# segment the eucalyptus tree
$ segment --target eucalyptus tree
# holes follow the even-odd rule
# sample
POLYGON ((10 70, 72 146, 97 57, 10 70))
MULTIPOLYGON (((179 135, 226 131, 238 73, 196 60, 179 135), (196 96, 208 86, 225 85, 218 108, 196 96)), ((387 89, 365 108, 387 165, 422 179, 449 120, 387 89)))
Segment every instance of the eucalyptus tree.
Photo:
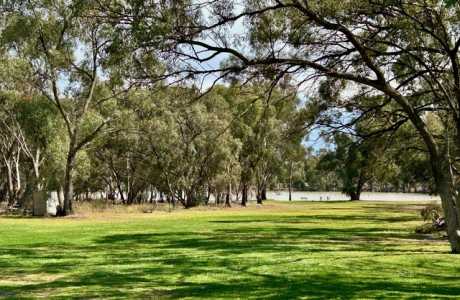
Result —
MULTIPOLYGON (((283 158, 282 171, 277 176, 280 181, 287 185, 288 189, 288 200, 292 202, 292 190, 296 183, 300 183, 304 189, 305 181, 304 170, 306 162, 307 151, 304 146, 299 142, 288 142, 284 144, 284 148, 282 156, 283 158)), ((299 188, 298 184, 295 188, 299 188)))
POLYGON ((98 175, 105 184, 104 190, 108 187, 108 192, 113 194, 117 190, 123 203, 132 204, 141 199, 143 195, 151 186, 156 181, 155 166, 155 158, 149 155, 147 136, 151 134, 159 134, 156 132, 150 132, 146 129, 148 122, 153 122, 155 117, 152 113, 156 100, 155 93, 144 89, 134 89, 122 97, 108 101, 105 110, 109 113, 116 117, 118 121, 111 125, 111 133, 100 137, 97 142, 98 147, 92 147, 91 153, 93 157, 94 165, 98 170, 98 175))
POLYGON ((173 195, 186 207, 195 206, 206 198, 206 186, 211 184, 219 173, 228 172, 239 151, 239 144, 230 133, 231 112, 224 100, 218 94, 210 93, 196 102, 196 91, 186 88, 169 88, 167 97, 156 103, 156 118, 148 125, 146 133, 150 152, 156 160, 157 166, 163 170, 163 181, 173 195))
POLYGON ((305 159, 303 165, 302 176, 305 182, 305 190, 310 191, 334 191, 339 189, 340 185, 336 172, 325 169, 320 165, 323 156, 328 154, 327 149, 322 149, 318 151, 314 151, 311 149, 307 149, 305 159))
POLYGON ((97 111, 97 107, 111 96, 107 80, 110 76, 110 61, 109 48, 112 38, 112 27, 100 22, 92 16, 95 3, 88 1, 74 1, 54 0, 52 1, 28 1, 10 12, 1 33, 2 43, 8 54, 13 59, 21 60, 27 63, 30 70, 29 86, 40 93, 54 104, 65 125, 67 136, 65 172, 63 181, 64 189, 64 204, 59 214, 67 215, 72 212, 73 184, 73 177, 77 154, 95 138, 106 126, 110 119, 102 117, 97 111))
POLYGON ((7 179, 3 183, 3 196, 5 196, 9 203, 12 204, 20 198, 20 194, 22 191, 22 176, 20 167, 22 155, 21 143, 23 140, 23 136, 20 128, 18 125, 14 115, 10 111, 11 103, 6 103, 6 97, 1 97, 4 99, 0 102, 2 109, 0 112, 0 149, 2 173, 7 175, 3 178, 7 179))
POLYGON ((336 133, 334 136, 335 148, 321 158, 320 165, 322 169, 336 172, 339 179, 341 180, 342 192, 350 196, 350 200, 360 200, 360 196, 366 184, 373 178, 375 169, 379 158, 382 158, 382 152, 376 144, 376 141, 359 141, 348 135, 343 133, 336 133))
MULTIPOLYGON (((183 11, 202 10, 202 17, 193 19, 185 28, 180 27, 167 37, 172 41, 167 51, 177 57, 177 69, 170 74, 186 77, 203 74, 218 73, 222 76, 232 73, 248 79, 257 76, 266 76, 276 81, 287 75, 295 77, 300 84, 319 78, 329 78, 331 84, 335 84, 342 89, 347 88, 349 92, 382 96, 380 101, 375 100, 374 109, 390 103, 396 104, 400 111, 395 118, 388 120, 388 127, 407 121, 416 129, 429 153, 433 177, 442 202, 448 225, 448 236, 453 253, 460 253, 460 210, 457 177, 457 163, 460 150, 460 64, 458 52, 460 48, 459 19, 459 7, 439 0, 427 1, 311 1, 285 0, 243 1, 237 4, 233 1, 222 0, 209 2, 206 6, 191 5, 183 11), (434 112, 441 121, 443 134, 439 135, 427 126, 424 116, 429 111, 434 112), (191 67, 199 63, 207 62, 218 56, 229 58, 228 62, 217 68, 191 67), (235 29, 243 22, 249 27, 243 34, 235 29)), ((349 101, 355 104, 359 97, 350 97, 349 101)), ((142 22, 144 18, 140 16, 136 22, 142 22)))
POLYGON ((112 113, 117 116, 118 122, 111 125, 112 133, 98 138, 97 143, 98 147, 92 147, 91 151, 95 167, 100 169, 99 176, 105 177, 106 185, 110 186, 111 191, 117 189, 124 203, 130 204, 144 192, 153 189, 165 195, 171 200, 178 201, 186 207, 191 207, 207 200, 210 191, 222 193, 222 189, 229 193, 230 185, 234 184, 235 178, 239 175, 237 161, 239 150, 239 143, 231 134, 232 110, 220 94, 216 92, 209 93, 198 99, 199 94, 195 88, 184 86, 170 87, 160 84, 151 89, 143 88, 135 89, 116 101, 110 101, 112 113))
POLYGON ((32 192, 41 190, 46 183, 42 174, 42 170, 49 155, 48 146, 52 139, 59 137, 59 129, 60 125, 54 107, 45 98, 29 87, 23 82, 30 79, 30 73, 24 61, 4 56, 0 61, 0 79, 2 91, 0 93, 0 109, 1 119, 0 124, 2 135, 2 154, 8 186, 9 194, 12 198, 10 202, 18 201, 21 205, 32 192), (19 76, 22 80, 16 80, 19 76))
MULTIPOLYGON (((382 163, 385 166, 376 166, 375 182, 392 185, 394 189, 404 192, 417 191, 417 187, 421 188, 423 192, 436 193, 436 189, 434 182, 430 165, 429 154, 424 146, 422 141, 413 127, 409 124, 405 124, 399 128, 397 132, 391 134, 389 138, 390 146, 386 149, 382 163)), ((427 121, 428 126, 433 127, 433 122, 428 116, 427 121)))

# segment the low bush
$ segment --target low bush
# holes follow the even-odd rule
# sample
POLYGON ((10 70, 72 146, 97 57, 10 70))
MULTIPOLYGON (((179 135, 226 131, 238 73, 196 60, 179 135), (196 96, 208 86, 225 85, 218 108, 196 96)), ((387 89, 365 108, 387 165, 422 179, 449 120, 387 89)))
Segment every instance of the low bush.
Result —
POLYGON ((435 233, 437 232, 446 230, 447 225, 445 220, 442 214, 442 207, 437 203, 432 203, 424 207, 420 212, 421 216, 425 222, 425 223, 417 227, 415 231, 416 233, 427 234, 435 233))

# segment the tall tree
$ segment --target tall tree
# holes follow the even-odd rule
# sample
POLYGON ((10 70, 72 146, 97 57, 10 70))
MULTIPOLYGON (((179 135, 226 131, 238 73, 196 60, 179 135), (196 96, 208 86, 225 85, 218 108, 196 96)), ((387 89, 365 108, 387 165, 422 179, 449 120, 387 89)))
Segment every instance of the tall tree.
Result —
POLYGON ((108 48, 111 42, 111 27, 91 17, 94 7, 94 3, 86 1, 30 1, 19 7, 9 15, 2 33, 2 40, 11 57, 28 62, 32 77, 29 83, 31 87, 38 91, 52 103, 54 104, 64 122, 68 138, 65 171, 63 183, 64 187, 64 204, 59 213, 65 215, 72 213, 73 183, 73 178, 77 154, 101 132, 108 122, 110 118, 103 118, 96 113, 97 108, 110 94, 107 89, 103 89, 103 77, 108 74, 108 48))
MULTIPOLYGON (((410 121, 423 141, 430 157, 432 173, 447 218, 449 242, 453 253, 460 253, 460 210, 457 177, 457 163, 460 151, 460 62, 459 58, 460 38, 457 28, 460 15, 458 5, 448 6, 442 1, 347 1, 338 3, 334 1, 314 1, 280 0, 251 1, 247 0, 243 9, 232 5, 231 1, 218 1, 210 4, 213 12, 209 18, 200 18, 185 32, 176 32, 167 37, 175 41, 168 50, 187 63, 177 65, 178 69, 173 74, 189 75, 208 73, 236 73, 247 78, 260 74, 277 80, 288 74, 294 74, 300 84, 313 78, 326 77, 355 93, 380 94, 384 100, 375 102, 374 108, 385 106, 388 100, 398 106, 399 112, 395 118, 388 120, 388 127, 404 121, 410 121), (205 62, 219 55, 230 57, 229 62, 216 69, 197 70, 188 66, 195 63, 205 62), (434 111, 443 122, 442 135, 437 135, 427 125, 424 116, 427 111, 434 111), (244 20, 251 28, 247 31, 249 44, 243 41, 240 34, 227 29, 244 20)), ((360 97, 351 97, 350 101, 355 103, 360 97)))
POLYGON ((320 164, 323 169, 336 172, 342 183, 342 192, 350 196, 350 200, 360 200, 360 196, 366 184, 372 179, 374 170, 377 165, 378 159, 382 157, 382 151, 375 145, 376 141, 370 141, 362 142, 355 140, 347 134, 341 133, 334 134, 335 148, 323 157, 320 164))

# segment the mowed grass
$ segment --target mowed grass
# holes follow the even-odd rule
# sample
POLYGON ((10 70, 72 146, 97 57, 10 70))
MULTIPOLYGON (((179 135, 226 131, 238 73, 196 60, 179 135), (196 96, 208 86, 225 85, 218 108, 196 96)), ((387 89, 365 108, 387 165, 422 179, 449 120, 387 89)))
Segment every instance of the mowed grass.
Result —
POLYGON ((420 204, 408 203, 347 202, 339 203, 283 203, 267 202, 262 208, 252 205, 248 208, 179 210, 171 213, 166 212, 119 214, 102 213, 64 219, 0 218, 0 298, 86 299, 90 298, 119 299, 165 299, 172 298, 195 299, 382 299, 460 298, 460 256, 449 255, 448 242, 414 234, 414 228, 421 223, 418 211, 420 204))

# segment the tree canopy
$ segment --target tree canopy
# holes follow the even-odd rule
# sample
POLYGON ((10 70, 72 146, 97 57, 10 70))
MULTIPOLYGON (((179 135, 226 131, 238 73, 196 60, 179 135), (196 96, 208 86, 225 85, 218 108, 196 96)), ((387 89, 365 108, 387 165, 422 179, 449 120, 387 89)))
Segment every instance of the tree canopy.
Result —
POLYGON ((10 2, 1 5, 0 35, 1 167, 5 176, 0 183, 0 196, 12 204, 24 205, 34 192, 44 190, 62 190, 63 197, 57 213, 65 216, 72 212, 72 202, 91 193, 99 193, 127 204, 158 198, 189 207, 214 200, 230 205, 232 198, 246 205, 252 190, 258 203, 262 203, 270 187, 314 189, 337 188, 357 200, 362 190, 373 190, 377 182, 387 190, 421 189, 439 193, 448 225, 448 236, 453 252, 460 252, 459 158, 460 154, 460 8, 457 1, 439 0, 422 1, 388 0, 371 1, 229 0, 207 1, 131 1, 35 0, 10 2), (318 129, 331 147, 318 153, 304 146, 308 135, 318 129))

